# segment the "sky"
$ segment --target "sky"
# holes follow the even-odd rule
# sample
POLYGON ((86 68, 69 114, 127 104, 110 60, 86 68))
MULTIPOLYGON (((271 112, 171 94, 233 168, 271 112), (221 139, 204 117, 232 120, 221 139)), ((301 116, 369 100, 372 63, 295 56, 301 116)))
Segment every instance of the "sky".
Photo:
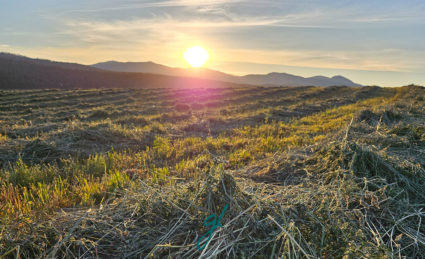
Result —
POLYGON ((182 55, 186 49, 195 45, 203 46, 209 53, 211 59, 204 65, 209 68, 237 75, 283 72, 304 76, 322 75, 327 76, 342 75, 358 83, 367 85, 398 86, 412 83, 425 85, 425 0, 279 0, 197 0, 161 0, 157 1, 133 0, 40 0, 34 1, 12 0, 0 0, 0 51, 47 59, 88 64, 111 60, 124 61, 150 61, 174 67, 188 67, 182 55))

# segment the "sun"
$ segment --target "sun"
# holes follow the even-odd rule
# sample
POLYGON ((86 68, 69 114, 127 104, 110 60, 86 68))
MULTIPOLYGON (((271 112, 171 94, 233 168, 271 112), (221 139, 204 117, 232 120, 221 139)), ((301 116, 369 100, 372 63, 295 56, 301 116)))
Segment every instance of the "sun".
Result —
POLYGON ((209 55, 207 51, 203 48, 199 46, 194 46, 189 48, 185 51, 184 56, 185 60, 187 61, 190 66, 195 67, 202 67, 207 60, 209 59, 209 55))

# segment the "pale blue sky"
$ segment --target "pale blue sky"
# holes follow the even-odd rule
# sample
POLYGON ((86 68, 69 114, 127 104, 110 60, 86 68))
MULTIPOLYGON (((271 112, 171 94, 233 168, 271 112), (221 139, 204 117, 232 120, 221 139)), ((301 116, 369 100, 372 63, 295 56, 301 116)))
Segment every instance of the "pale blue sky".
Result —
POLYGON ((204 0, 198 1, 188 0, 137 1, 101 0, 97 1, 79 0, 40 0, 34 1, 0 0, 0 50, 29 56, 89 64, 108 60, 131 61, 151 61, 172 66, 186 66, 182 56, 184 50, 193 45, 201 45, 209 51, 211 58, 205 66, 233 74, 286 72, 304 76, 322 75, 331 76, 340 74, 362 84, 389 86, 397 86, 413 83, 425 85, 425 0, 371 0, 367 1, 327 0, 288 0, 274 1, 204 0))

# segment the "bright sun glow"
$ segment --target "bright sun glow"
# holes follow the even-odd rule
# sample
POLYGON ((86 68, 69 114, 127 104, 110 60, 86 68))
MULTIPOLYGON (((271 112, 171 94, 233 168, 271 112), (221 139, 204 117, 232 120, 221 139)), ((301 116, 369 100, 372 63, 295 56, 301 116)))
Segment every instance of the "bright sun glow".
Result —
POLYGON ((208 60, 209 56, 207 51, 201 47, 199 46, 196 46, 189 48, 185 51, 184 56, 185 60, 193 67, 200 67, 208 60))

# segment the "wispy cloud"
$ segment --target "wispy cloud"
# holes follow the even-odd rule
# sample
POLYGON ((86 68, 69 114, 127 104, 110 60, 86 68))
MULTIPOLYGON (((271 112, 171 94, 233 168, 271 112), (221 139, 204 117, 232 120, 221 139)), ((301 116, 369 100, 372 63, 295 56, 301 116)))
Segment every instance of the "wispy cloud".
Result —
POLYGON ((145 29, 172 28, 204 28, 227 27, 261 26, 277 24, 283 20, 276 19, 270 19, 266 17, 260 17, 253 19, 244 19, 232 21, 210 21, 200 20, 178 21, 169 17, 162 17, 164 18, 128 20, 117 20, 108 22, 92 21, 68 21, 64 24, 77 30, 90 31, 124 31, 145 29))
POLYGON ((124 1, 120 2, 112 1, 109 6, 103 7, 76 9, 72 9, 61 12, 60 15, 84 13, 114 12, 120 11, 140 9, 158 8, 177 7, 197 7, 216 6, 226 4, 236 4, 242 2, 248 2, 241 0, 168 0, 166 1, 124 1))
MULTIPOLYGON (((369 52, 359 51, 329 51, 325 52, 312 50, 308 51, 278 50, 280 51, 258 50, 247 49, 243 50, 233 50, 224 56, 232 55, 233 61, 250 63, 254 60, 260 63, 267 64, 278 64, 292 66, 337 69, 362 70, 396 72, 408 72, 416 65, 408 61, 405 61, 402 57, 407 54, 400 50, 393 50, 389 51, 385 50, 369 52)), ((412 57, 419 53, 410 53, 412 57)))

